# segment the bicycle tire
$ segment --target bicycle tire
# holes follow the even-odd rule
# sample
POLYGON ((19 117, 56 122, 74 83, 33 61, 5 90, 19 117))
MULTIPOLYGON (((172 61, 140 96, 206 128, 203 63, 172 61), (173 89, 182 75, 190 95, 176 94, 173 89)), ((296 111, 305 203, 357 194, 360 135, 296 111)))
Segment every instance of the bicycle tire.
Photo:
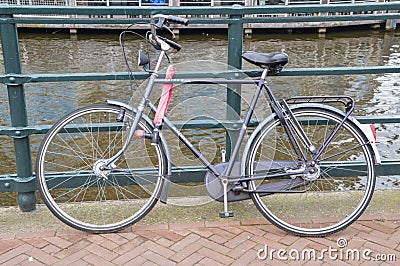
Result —
MULTIPOLYGON (((346 119, 343 125, 321 155, 321 160, 317 163, 319 171, 317 175, 286 176, 286 178, 252 181, 248 182, 249 190, 259 189, 260 193, 251 193, 251 197, 258 210, 273 224, 282 229, 295 235, 304 236, 325 236, 339 231, 350 225, 364 212, 372 197, 375 185, 375 178, 374 166, 375 160, 371 145, 362 130, 354 123, 350 119, 346 119), (357 163, 356 168, 347 167, 352 163, 357 163), (265 193, 280 191, 286 193, 265 193)), ((280 123, 279 119, 275 116, 258 131, 257 135, 250 145, 246 160, 246 174, 253 177, 267 171, 271 173, 276 172, 284 166, 286 171, 299 162, 280 123), (276 151, 271 153, 271 148, 276 151)), ((294 116, 301 121, 302 128, 312 143, 318 149, 329 131, 343 119, 343 115, 328 108, 314 107, 303 107, 293 110, 294 116)))
MULTIPOLYGON (((64 223, 74 228, 91 233, 108 233, 118 231, 140 220, 153 208, 159 197, 167 170, 167 162, 163 145, 152 146, 147 138, 133 139, 124 155, 116 163, 116 168, 111 171, 100 171, 98 166, 101 161, 112 157, 122 146, 124 142, 123 137, 135 115, 131 110, 125 110, 124 122, 117 122, 116 118, 122 107, 107 105, 94 105, 77 109, 59 120, 47 133, 38 151, 36 162, 36 173, 39 191, 44 202, 53 214, 64 223)), ((138 126, 147 133, 152 132, 152 125, 142 118, 138 126)))

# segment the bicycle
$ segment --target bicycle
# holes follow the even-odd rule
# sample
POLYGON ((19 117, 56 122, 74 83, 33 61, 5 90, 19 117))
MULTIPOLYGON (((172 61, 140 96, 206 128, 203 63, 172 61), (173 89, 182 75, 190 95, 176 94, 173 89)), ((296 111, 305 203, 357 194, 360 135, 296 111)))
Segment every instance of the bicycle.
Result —
POLYGON ((267 76, 279 74, 288 61, 288 54, 281 52, 272 53, 244 52, 242 58, 261 68, 262 76, 255 79, 174 79, 174 68, 170 65, 163 79, 158 77, 161 63, 170 49, 180 50, 181 46, 170 39, 157 35, 157 29, 169 29, 170 23, 188 24, 188 20, 180 17, 161 15, 151 17, 150 30, 146 35, 146 40, 159 51, 158 61, 154 69, 149 69, 149 58, 140 50, 138 63, 150 74, 146 89, 137 108, 116 100, 107 100, 106 104, 83 107, 68 114, 55 123, 47 133, 39 149, 36 161, 36 173, 39 190, 43 200, 52 213, 62 221, 73 228, 94 233, 115 232, 133 224, 145 216, 159 200, 166 204, 172 174, 171 157, 166 140, 162 132, 166 127, 188 148, 207 170, 205 180, 207 191, 213 199, 223 203, 224 210, 220 214, 221 218, 232 217, 233 213, 228 210, 228 202, 251 199, 261 214, 273 224, 284 230, 300 236, 325 236, 346 228, 362 214, 370 202, 375 186, 375 164, 381 163, 374 135, 373 126, 362 125, 350 115, 354 109, 354 99, 346 96, 300 96, 278 100, 267 82, 267 76), (229 161, 213 165, 197 150, 166 116, 173 85, 178 83, 193 84, 255 84, 255 92, 247 113, 244 118, 229 161), (240 162, 235 162, 261 91, 266 91, 273 112, 256 126, 246 144, 240 162), (162 95, 157 107, 148 98, 155 84, 163 84, 162 95), (153 120, 143 112, 148 107, 154 115, 153 120), (233 169, 240 165, 240 172, 235 174, 233 169))

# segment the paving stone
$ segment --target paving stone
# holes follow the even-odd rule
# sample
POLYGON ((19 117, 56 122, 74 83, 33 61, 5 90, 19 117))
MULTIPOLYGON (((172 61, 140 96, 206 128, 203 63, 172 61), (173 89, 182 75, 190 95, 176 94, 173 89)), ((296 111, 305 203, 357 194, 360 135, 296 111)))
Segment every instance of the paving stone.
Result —
POLYGON ((98 235, 84 233, 74 230, 47 232, 26 232, 12 235, 0 235, 0 265, 138 265, 275 265, 380 265, 384 266, 397 265, 400 257, 400 227, 398 223, 399 218, 392 218, 383 220, 367 220, 366 215, 361 221, 357 221, 345 230, 327 237, 315 238, 293 236, 281 230, 262 221, 220 222, 142 226, 134 226, 129 230, 117 233, 98 235), (287 255, 292 251, 294 255, 313 250, 321 257, 322 251, 330 249, 336 249, 344 254, 348 250, 356 250, 360 252, 371 250, 373 255, 383 254, 396 256, 397 261, 368 261, 362 258, 358 260, 342 258, 330 258, 326 251, 323 257, 309 261, 303 261, 295 256, 287 259, 277 256, 280 249, 287 255), (340 250, 337 244, 338 239, 345 239, 348 243, 340 250), (259 257, 266 248, 269 253, 267 258, 263 260, 259 257))

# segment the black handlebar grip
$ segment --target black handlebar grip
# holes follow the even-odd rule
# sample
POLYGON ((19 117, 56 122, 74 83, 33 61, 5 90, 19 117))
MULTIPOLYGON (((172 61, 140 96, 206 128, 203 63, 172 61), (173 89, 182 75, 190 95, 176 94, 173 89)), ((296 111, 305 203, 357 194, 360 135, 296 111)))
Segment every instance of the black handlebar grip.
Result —
POLYGON ((175 43, 175 42, 163 37, 159 36, 157 37, 164 41, 168 44, 173 48, 177 50, 178 51, 183 47, 177 43, 175 43))
POLYGON ((169 15, 171 16, 168 16, 167 20, 170 22, 180 24, 187 26, 189 21, 188 19, 183 18, 175 16, 169 15))

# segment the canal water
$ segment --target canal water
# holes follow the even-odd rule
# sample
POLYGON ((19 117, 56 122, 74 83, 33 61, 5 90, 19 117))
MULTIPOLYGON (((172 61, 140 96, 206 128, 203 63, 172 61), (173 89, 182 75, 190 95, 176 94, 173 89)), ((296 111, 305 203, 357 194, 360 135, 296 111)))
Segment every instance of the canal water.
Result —
MULTIPOLYGON (((312 33, 285 33, 256 34, 245 39, 243 50, 266 52, 285 51, 289 56, 288 68, 388 66, 400 65, 400 30, 388 32, 367 30, 365 31, 352 31, 330 32, 323 36, 312 33)), ((125 72, 126 68, 118 41, 118 33, 69 35, 55 30, 47 33, 21 33, 19 37, 23 73, 38 73, 125 72)), ((395 115, 400 113, 400 74, 387 74, 383 75, 357 75, 301 77, 271 77, 271 86, 280 98, 300 95, 345 95, 353 97, 356 101, 355 116, 381 115, 395 115)), ((107 97, 130 101, 133 93, 135 100, 143 89, 142 81, 134 81, 133 85, 127 81, 35 83, 26 85, 26 100, 30 125, 39 125, 52 124, 64 114, 78 107, 96 103, 102 103, 107 97)), ((187 34, 179 36, 179 42, 184 48, 178 53, 171 53, 170 58, 177 67, 177 71, 199 70, 226 70, 227 54, 227 34, 199 32, 198 34, 187 34)), ((225 100, 227 91, 221 86, 203 86, 193 87, 184 86, 176 89, 169 112, 172 119, 185 121, 204 118, 224 119, 226 112, 225 100)), ((376 124, 379 143, 379 149, 382 159, 400 159, 399 124, 376 124)), ((191 140, 214 161, 219 161, 218 148, 225 145, 225 134, 219 130, 186 130, 191 140)), ((0 158, 2 162, 0 174, 15 173, 13 143, 11 138, 0 136, 0 158)), ((126 37, 125 50, 133 71, 141 71, 136 65, 137 52, 139 48, 147 48, 143 44, 143 40, 135 37, 126 37)), ((7 90, 2 84, 0 92, 0 126, 10 126, 7 90)), ((396 176, 378 178, 378 189, 400 188, 400 178, 396 176)), ((176 164, 191 165, 198 165, 177 142, 170 144, 183 158, 176 164)), ((245 110, 254 88, 242 86, 242 109, 245 110)), ((256 111, 257 118, 261 119, 268 114, 268 103, 262 99, 256 111)), ((10 197, 10 193, 0 193, 0 205, 7 205, 10 201, 15 202, 14 196, 10 197)), ((33 160, 42 136, 31 136, 33 160)), ((244 62, 243 69, 255 69, 256 67, 244 62)), ((4 73, 4 69, 0 68, 0 73, 4 73)), ((150 57, 155 58, 151 51, 150 57)))

